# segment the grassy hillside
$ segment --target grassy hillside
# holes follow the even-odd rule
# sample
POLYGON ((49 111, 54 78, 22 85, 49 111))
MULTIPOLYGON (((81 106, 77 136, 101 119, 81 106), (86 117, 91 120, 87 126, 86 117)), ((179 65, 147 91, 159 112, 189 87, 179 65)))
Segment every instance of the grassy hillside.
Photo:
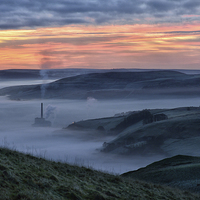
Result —
POLYGON ((178 188, 200 193, 200 157, 195 157, 178 155, 171 158, 164 159, 164 160, 153 163, 144 168, 139 169, 139 170, 126 173, 121 176, 126 177, 127 177, 135 179, 142 180, 159 184, 163 184, 174 187, 178 187, 178 188))
POLYGON ((109 135, 116 135, 116 138, 110 141, 104 143, 102 150, 103 152, 127 155, 153 155, 157 154, 169 157, 180 154, 196 156, 200 156, 200 117, 200 107, 181 107, 183 108, 165 109, 155 109, 131 112, 123 113, 109 118, 105 118, 81 121, 72 124, 67 127, 71 129, 82 130, 92 130, 93 135, 100 135, 101 133, 109 135))
POLYGON ((183 108, 170 109, 156 110, 148 110, 155 116, 163 114, 169 118, 159 121, 155 121, 145 124, 141 122, 134 123, 120 132, 120 133, 116 139, 106 144, 104 150, 106 152, 110 152, 122 154, 140 154, 144 155, 155 154, 162 154, 166 156, 173 156, 178 154, 195 155, 199 155, 199 150, 200 134, 199 136, 200 128, 200 107, 187 107, 183 108))
MULTIPOLYGON (((160 70, 162 71, 130 72, 114 72, 98 73, 84 74, 76 76, 61 79, 51 83, 42 86, 46 88, 44 98, 65 99, 87 99, 87 97, 93 97, 97 99, 110 99, 145 98, 165 98, 171 96, 177 96, 182 97, 188 96, 199 97, 200 75, 188 75, 179 72, 167 70, 160 70)), ((9 87, 0 89, 0 95, 8 95, 12 99, 41 99, 41 85, 29 85, 27 86, 17 86, 9 87)))
POLYGON ((190 200, 200 199, 198 195, 173 189, 166 187, 133 180, 129 180, 125 178, 104 173, 81 167, 73 166, 66 164, 53 162, 20 153, 6 149, 0 148, 0 184, 1 188, 0 193, 0 199, 6 200, 23 199, 33 199, 38 200, 43 199, 47 200, 60 199, 58 200, 67 199, 75 200, 79 199, 95 200, 130 199, 128 200, 135 199, 181 199, 190 200))
POLYGON ((189 114, 188 110, 188 115, 184 115, 170 118, 166 120, 151 123, 143 125, 142 123, 139 125, 135 124, 122 131, 118 137, 118 138, 113 141, 109 142, 104 150, 105 152, 109 152, 127 154, 144 154, 142 155, 150 154, 154 154, 158 153, 170 156, 176 155, 181 153, 191 155, 198 155, 199 151, 199 146, 200 138, 199 134, 200 130, 200 114, 189 114), (198 143, 194 142, 198 140, 198 143))

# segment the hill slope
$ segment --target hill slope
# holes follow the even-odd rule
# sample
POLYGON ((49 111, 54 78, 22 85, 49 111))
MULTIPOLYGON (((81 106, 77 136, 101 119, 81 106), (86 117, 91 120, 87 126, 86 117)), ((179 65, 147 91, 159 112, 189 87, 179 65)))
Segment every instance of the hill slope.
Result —
POLYGON ((104 173, 81 167, 73 166, 66 164, 53 162, 9 150, 0 148, 0 184, 1 188, 0 193, 0 199, 6 200, 23 199, 38 199, 36 200, 45 199, 60 199, 58 200, 66 199, 75 200, 79 199, 86 200, 101 200, 108 199, 106 200, 125 199, 123 200, 132 199, 173 199, 181 199, 190 200, 200 199, 198 195, 193 194, 176 190, 170 188, 138 181, 125 179, 125 178, 104 173))
POLYGON ((179 72, 173 71, 149 71, 147 72, 112 72, 100 73, 84 74, 76 76, 61 79, 57 81, 48 84, 27 86, 21 86, 4 88, 0 90, 0 95, 9 95, 11 99, 27 99, 40 98, 75 99, 87 99, 87 97, 93 97, 99 99, 113 99, 136 98, 157 98, 158 96, 164 98, 167 96, 181 96, 186 95, 195 96, 199 96, 200 87, 200 75, 187 75, 179 72), (44 95, 42 97, 42 91, 44 95))
POLYGON ((164 159, 164 160, 153 163, 144 168, 139 169, 139 170, 126 173, 125 173, 121 176, 126 177, 142 180, 159 184, 164 184, 173 187, 177 187, 181 189, 189 190, 193 192, 197 192, 200 193, 200 157, 195 157, 178 155, 171 158, 164 159))
POLYGON ((8 80, 27 79, 45 79, 49 78, 52 79, 56 79, 74 76, 76 75, 90 73, 98 72, 100 70, 94 69, 75 69, 71 68, 73 69, 43 69, 39 70, 27 69, 14 69, 4 70, 0 70, 0 80, 8 80))
POLYGON ((143 155, 148 156, 157 154, 165 156, 173 156, 179 154, 200 156, 200 145, 199 147, 200 139, 200 107, 181 107, 183 108, 167 109, 156 109, 139 111, 124 113, 118 116, 107 118, 89 120, 77 122, 68 126, 68 128, 74 128, 80 130, 87 129, 93 131, 93 134, 98 134, 99 130, 102 133, 109 135, 109 134, 116 135, 115 139, 104 144, 102 150, 104 152, 128 155, 143 155))

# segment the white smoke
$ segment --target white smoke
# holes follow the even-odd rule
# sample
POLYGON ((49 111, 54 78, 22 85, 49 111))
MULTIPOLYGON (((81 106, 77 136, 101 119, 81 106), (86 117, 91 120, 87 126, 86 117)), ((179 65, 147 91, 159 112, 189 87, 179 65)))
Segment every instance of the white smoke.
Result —
POLYGON ((40 87, 41 89, 41 98, 43 99, 44 98, 46 89, 48 86, 47 82, 48 78, 48 70, 44 69, 42 70, 40 70, 40 75, 42 78, 43 82, 40 87))
POLYGON ((96 99, 92 97, 87 97, 87 106, 90 107, 97 102, 97 99, 96 99))
POLYGON ((54 122, 55 118, 56 118, 57 108, 58 107, 49 104, 46 108, 45 111, 45 119, 50 120, 52 122, 54 122))

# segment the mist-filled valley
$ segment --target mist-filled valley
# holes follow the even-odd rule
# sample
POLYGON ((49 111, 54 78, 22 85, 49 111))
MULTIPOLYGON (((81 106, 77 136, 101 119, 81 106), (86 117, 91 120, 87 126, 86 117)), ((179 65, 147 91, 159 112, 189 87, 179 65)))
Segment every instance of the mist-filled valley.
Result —
MULTIPOLYGON (((153 98, 149 99, 145 98, 140 99, 136 98, 126 99, 100 99, 90 96, 84 99, 53 99, 49 98, 43 99, 32 99, 16 101, 17 100, 10 100, 8 96, 0 96, 0 137, 1 145, 6 147, 48 159, 82 165, 100 170, 118 174, 137 169, 165 157, 166 156, 160 155, 143 156, 135 155, 123 155, 101 152, 100 150, 104 142, 109 142, 113 140, 118 136, 114 135, 108 135, 85 130, 80 131, 76 130, 64 129, 70 124, 83 120, 100 118, 111 117, 120 113, 125 113, 131 111, 138 111, 146 109, 167 109, 181 107, 199 107, 200 103, 200 97, 186 95, 185 98, 178 97, 160 98, 153 98), (52 123, 52 127, 33 127, 35 117, 40 117, 40 104, 44 103, 44 117, 52 123)), ((0 82, 1 83, 0 88, 14 84, 13 86, 26 84, 27 85, 43 83, 42 80, 34 79, 23 81, 20 79, 12 82, 4 80, 0 82)), ((45 83, 52 81, 47 78, 45 83)))
POLYGON ((145 0, 141 1, 115 0, 111 1, 91 0, 63 0, 55 1, 5 0, 0 3, 1 16, 0 21, 0 200, 108 200, 141 200, 145 199, 158 200, 200 200, 200 55, 200 1, 184 0, 145 0))

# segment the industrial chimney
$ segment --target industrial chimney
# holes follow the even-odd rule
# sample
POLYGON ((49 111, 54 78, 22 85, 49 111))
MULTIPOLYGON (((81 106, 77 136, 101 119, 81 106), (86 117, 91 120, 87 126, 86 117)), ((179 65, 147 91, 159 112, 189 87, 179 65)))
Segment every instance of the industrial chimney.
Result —
POLYGON ((43 103, 41 103, 41 118, 43 118, 43 103))
POLYGON ((46 121, 44 117, 43 116, 43 103, 41 103, 41 118, 35 118, 35 124, 34 122, 33 126, 40 127, 50 127, 51 126, 51 122, 50 121, 46 121))

